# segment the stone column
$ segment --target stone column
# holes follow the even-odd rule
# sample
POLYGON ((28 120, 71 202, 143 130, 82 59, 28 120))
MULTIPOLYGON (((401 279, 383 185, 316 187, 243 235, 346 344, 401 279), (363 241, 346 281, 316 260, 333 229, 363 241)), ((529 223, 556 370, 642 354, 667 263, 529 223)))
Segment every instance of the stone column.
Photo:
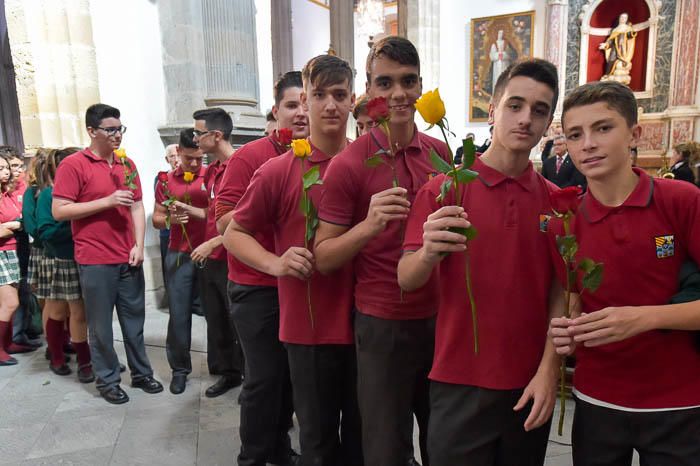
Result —
POLYGON ((700 0, 678 0, 676 7, 676 20, 674 34, 673 58, 671 76, 671 88, 668 113, 671 119, 670 134, 670 142, 666 153, 671 154, 673 147, 677 144, 694 139, 695 134, 700 134, 700 112, 697 106, 700 101, 700 96, 698 90, 698 81, 700 77, 700 25, 698 21, 700 17, 700 0))
POLYGON ((551 62, 557 67, 559 79, 559 98, 555 112, 555 119, 559 120, 561 115, 562 105, 565 93, 566 59, 568 24, 567 16, 568 14, 568 0, 548 0, 546 9, 545 58, 551 62))
POLYGON ((398 28, 397 35, 406 38, 408 37, 408 27, 409 21, 408 17, 409 11, 409 0, 397 0, 397 16, 398 28))
POLYGON ((291 0, 272 0, 271 5, 271 25, 272 47, 273 71, 273 81, 283 74, 294 69, 293 60, 293 46, 292 23, 291 0))
POLYGON ((421 73, 424 91, 431 90, 439 86, 440 70, 440 0, 407 0, 405 8, 405 16, 407 23, 407 32, 406 37, 417 47, 421 63, 421 73))
POLYGON ((193 111, 204 107, 206 89, 202 24, 202 9, 200 0, 171 0, 157 3, 160 27, 163 69, 165 89, 166 120, 164 126, 159 127, 159 132, 165 145, 177 142, 180 130, 192 126, 192 115, 193 111))
POLYGON ((353 2, 345 0, 330 0, 330 22, 331 48, 335 51, 337 56, 345 60, 352 65, 354 62, 354 31, 353 14, 354 16, 353 2))
POLYGON ((0 145, 13 145, 23 152, 24 146, 16 88, 14 68, 11 53, 6 20, 5 15, 5 7, 4 0, 0 0, 0 145))

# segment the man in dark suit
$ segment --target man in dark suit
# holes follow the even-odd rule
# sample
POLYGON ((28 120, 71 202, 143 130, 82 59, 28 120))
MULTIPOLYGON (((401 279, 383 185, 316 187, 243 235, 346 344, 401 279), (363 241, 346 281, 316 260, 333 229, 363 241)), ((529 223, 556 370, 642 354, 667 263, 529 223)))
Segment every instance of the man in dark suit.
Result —
POLYGON ((543 177, 552 182, 561 188, 572 186, 580 186, 584 191, 586 188, 586 179, 576 168, 568 155, 566 146, 565 137, 562 135, 557 135, 553 142, 552 151, 552 155, 543 161, 542 172, 543 177))

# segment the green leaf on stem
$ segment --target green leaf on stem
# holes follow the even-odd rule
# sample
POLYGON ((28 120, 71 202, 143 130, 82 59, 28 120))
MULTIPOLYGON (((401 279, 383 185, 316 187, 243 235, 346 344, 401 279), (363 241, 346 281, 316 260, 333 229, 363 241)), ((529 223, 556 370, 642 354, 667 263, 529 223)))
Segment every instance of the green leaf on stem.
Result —
POLYGON ((565 260, 569 262, 573 261, 575 255, 578 249, 578 246, 575 235, 569 235, 561 236, 557 235, 556 240, 557 247, 560 254, 565 260))
POLYGON ((365 160, 365 165, 371 168, 374 168, 384 163, 386 163, 382 156, 380 155, 375 155, 365 160))
POLYGON ((174 203, 175 201, 175 199, 173 198, 169 198, 167 199, 161 203, 164 207, 168 207, 174 203))
POLYGON ((472 139, 468 138, 463 140, 463 145, 462 168, 468 168, 472 166, 476 158, 476 148, 472 139))
POLYGON ((440 190, 440 194, 436 197, 436 201, 440 203, 444 200, 446 196, 449 192, 453 182, 453 178, 447 177, 443 182, 441 185, 440 190))
POLYGON ((457 170, 455 176, 457 183, 464 184, 469 183, 473 181, 478 177, 478 173, 472 170, 463 167, 457 170))
POLYGON ((438 171, 445 174, 449 174, 452 169, 451 165, 440 157, 435 151, 435 150, 431 148, 430 155, 430 159, 433 167, 438 171))
POLYGON ((594 293, 598 289, 602 281, 604 267, 602 263, 596 263, 590 259, 586 258, 581 262, 591 261, 586 263, 585 269, 581 267, 581 263, 579 266, 580 269, 584 270, 584 277, 583 275, 582 283, 583 289, 587 289, 594 293))
POLYGON ((322 184, 320 177, 319 165, 315 165, 303 174, 302 178, 304 191, 308 191, 312 186, 322 184))
POLYGON ((474 239, 478 236, 478 232, 476 228, 471 226, 467 228, 462 228, 452 227, 448 229, 448 231, 461 234, 466 237, 467 241, 470 241, 474 239))

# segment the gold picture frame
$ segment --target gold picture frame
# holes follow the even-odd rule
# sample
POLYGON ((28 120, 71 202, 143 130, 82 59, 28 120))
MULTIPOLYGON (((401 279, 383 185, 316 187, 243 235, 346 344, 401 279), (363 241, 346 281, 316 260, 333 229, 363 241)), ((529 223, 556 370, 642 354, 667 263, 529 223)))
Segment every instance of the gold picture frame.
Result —
POLYGON ((470 68, 468 114, 468 122, 483 122, 488 121, 488 108, 492 95, 493 87, 498 76, 508 64, 522 57, 531 57, 533 53, 534 39, 535 10, 488 17, 476 18, 471 19, 470 40, 470 68))

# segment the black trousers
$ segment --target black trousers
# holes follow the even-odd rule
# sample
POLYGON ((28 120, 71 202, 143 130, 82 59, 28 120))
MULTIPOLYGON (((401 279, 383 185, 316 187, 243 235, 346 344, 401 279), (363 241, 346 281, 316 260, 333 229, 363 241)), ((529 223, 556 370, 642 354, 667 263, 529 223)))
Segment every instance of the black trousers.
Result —
POLYGON ((236 326, 246 360, 245 375, 240 397, 241 409, 240 424, 241 449, 238 459, 238 466, 265 466, 266 462, 277 464, 284 463, 291 452, 291 441, 288 433, 293 413, 292 394, 286 350, 279 340, 279 307, 277 287, 249 286, 229 282, 228 287, 232 319, 236 326))
POLYGON ((543 466, 551 423, 551 419, 544 425, 529 432, 524 431, 523 425, 532 407, 532 402, 516 413, 513 409, 524 390, 493 390, 478 387, 431 382, 430 394, 431 402, 431 413, 428 437, 428 449, 432 463, 441 466, 461 465, 478 466, 543 466))
POLYGON ((301 466, 363 466, 361 436, 361 427, 356 386, 357 381, 355 349, 353 345, 311 345, 285 344, 287 351, 294 397, 294 406, 300 429, 301 466))
POLYGON ((429 415, 429 383, 427 377, 431 367, 434 348, 435 319, 403 320, 390 320, 378 318, 355 312, 355 335, 358 369, 358 398, 362 420, 362 437, 365 462, 366 466, 404 466, 413 455, 413 414, 418 421, 422 465, 429 466, 426 444, 429 415))
MULTIPOLYGON (((208 259, 196 278, 199 286, 199 294, 204 310, 204 314, 207 324, 207 361, 210 374, 237 377, 241 377, 244 371, 245 362, 236 328, 231 318, 227 293, 227 260, 214 260, 208 259)), ((171 294, 170 299, 174 299, 171 294)))
POLYGON ((167 279, 166 284, 169 299, 169 317, 166 341, 166 353, 173 375, 187 375, 191 373, 192 369, 190 350, 191 345, 192 309, 195 291, 197 284, 196 276, 199 271, 191 260, 189 253, 185 253, 171 250, 167 255, 165 261, 167 279))
POLYGON ((597 406, 577 399, 572 431, 573 461, 574 466, 619 466, 632 465, 633 449, 638 452, 641 466, 700 466, 700 408, 660 412, 628 412, 597 406))

